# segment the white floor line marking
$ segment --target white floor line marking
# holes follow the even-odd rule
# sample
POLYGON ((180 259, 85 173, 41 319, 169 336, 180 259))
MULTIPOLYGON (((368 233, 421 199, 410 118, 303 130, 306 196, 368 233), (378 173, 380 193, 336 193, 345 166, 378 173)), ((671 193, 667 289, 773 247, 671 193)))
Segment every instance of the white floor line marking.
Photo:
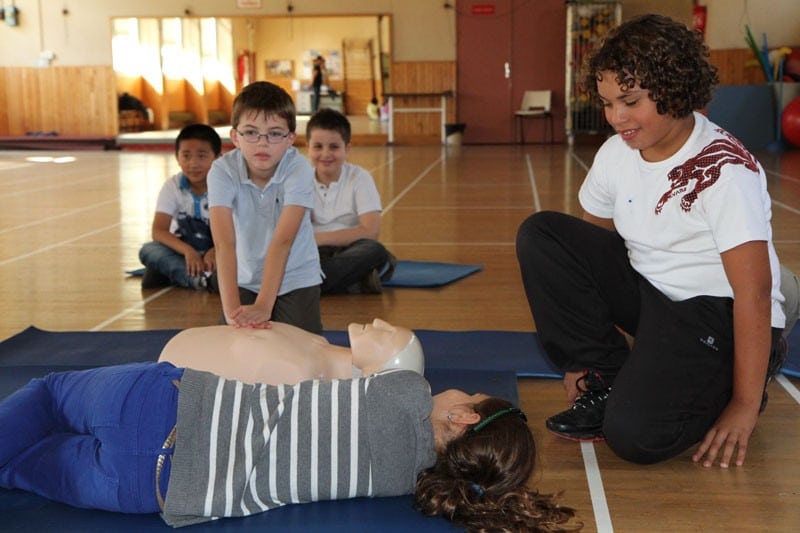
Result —
POLYGON ((392 155, 391 157, 382 163, 376 166, 369 169, 368 168, 368 172, 370 172, 370 174, 374 174, 377 170, 387 166, 394 162, 402 156, 398 156, 392 155))
POLYGON ((790 176, 771 170, 766 170, 765 168, 765 173, 769 175, 773 175, 778 177, 782 179, 794 182, 800 182, 800 179, 796 178, 797 177, 790 176))
POLYGON ((120 226, 120 223, 116 223, 111 225, 100 228, 57 243, 34 250, 27 253, 16 256, 0 261, 0 266, 15 262, 65 245, 87 237, 92 236, 116 227, 120 226))
POLYGON ((408 192, 416 186, 418 182, 422 180, 430 171, 442 162, 445 156, 440 156, 437 160, 432 163, 425 169, 404 189, 389 202, 382 212, 382 216, 392 209, 408 192))
POLYGON ((771 204, 775 205, 799 215, 800 215, 800 210, 799 210, 784 203, 773 199, 771 204))
POLYGON ((590 494, 598 533, 612 533, 613 529, 598 464, 593 442, 580 442, 590 494))
POLYGON ((132 312, 143 308, 148 303, 156 299, 170 291, 175 287, 173 286, 169 286, 159 291, 151 296, 136 304, 127 308, 90 329, 89 331, 96 331, 101 330, 110 324, 132 312))
POLYGON ((22 190, 13 191, 8 193, 0 194, 0 198, 6 198, 14 196, 19 196, 38 193, 45 191, 50 191, 85 183, 95 181, 112 178, 115 177, 111 174, 95 174, 95 175, 81 179, 68 180, 62 179, 68 177, 67 175, 61 176, 62 181, 60 182, 48 184, 44 186, 22 190))
POLYGON ((67 212, 57 215, 45 218, 37 219, 30 222, 12 227, 0 229, 0 234, 25 228, 63 218, 70 216, 103 206, 112 203, 118 202, 120 198, 115 198, 113 199, 93 204, 77 209, 71 210, 67 212))
POLYGON ((534 202, 534 208, 535 212, 541 211, 541 204, 537 186, 531 160, 530 154, 526 153, 525 157, 528 174, 534 202))
POLYGON ((800 404, 800 391, 786 376, 782 374, 778 374, 775 378, 797 403, 800 404))
POLYGON ((588 166, 574 151, 570 150, 570 156, 583 168, 585 172, 588 172, 589 168, 588 166))

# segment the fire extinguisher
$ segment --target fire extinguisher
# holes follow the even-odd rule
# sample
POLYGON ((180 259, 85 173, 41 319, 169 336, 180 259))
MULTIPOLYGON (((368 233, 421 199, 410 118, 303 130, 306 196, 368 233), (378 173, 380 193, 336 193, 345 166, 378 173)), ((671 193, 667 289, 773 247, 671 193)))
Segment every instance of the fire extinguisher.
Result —
POLYGON ((251 74, 250 70, 250 56, 247 51, 243 51, 238 54, 237 59, 237 71, 238 81, 244 85, 246 85, 250 83, 251 74))
POLYGON ((707 20, 707 6, 703 5, 699 5, 695 1, 692 12, 692 28, 698 30, 705 35, 706 24, 707 20))

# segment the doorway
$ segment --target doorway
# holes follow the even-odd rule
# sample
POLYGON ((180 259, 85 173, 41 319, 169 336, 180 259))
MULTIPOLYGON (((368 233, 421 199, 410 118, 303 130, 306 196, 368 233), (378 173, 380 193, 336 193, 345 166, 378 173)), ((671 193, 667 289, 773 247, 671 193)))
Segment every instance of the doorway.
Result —
MULTIPOLYGON (((547 89, 552 91, 552 108, 555 124, 563 124, 564 113, 566 34, 566 6, 563 0, 499 0, 492 2, 481 0, 457 0, 457 48, 458 94, 457 98, 459 121, 467 125, 462 142, 469 144, 506 144, 514 141, 514 113, 519 107, 525 90, 547 89)), ((556 128, 555 141, 564 140, 563 128, 556 128)))

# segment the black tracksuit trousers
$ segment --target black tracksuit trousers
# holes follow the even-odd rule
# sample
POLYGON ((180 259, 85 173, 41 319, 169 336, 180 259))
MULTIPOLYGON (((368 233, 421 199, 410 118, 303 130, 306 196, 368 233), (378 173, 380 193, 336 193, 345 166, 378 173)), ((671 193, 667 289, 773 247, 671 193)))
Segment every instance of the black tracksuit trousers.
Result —
MULTIPOLYGON (((681 453, 702 439, 731 398, 733 378, 733 300, 726 297, 700 296, 681 301, 672 301, 648 282, 631 267, 623 240, 616 234, 572 216, 555 212, 539 212, 525 220, 517 233, 517 252, 523 283, 539 336, 549 358, 564 371, 596 371, 612 387, 606 408, 603 430, 610 448, 624 459, 638 463, 653 463, 681 453), (633 348, 629 346, 620 329, 634 337, 633 348)), ((773 329, 773 347, 781 331, 773 329)))

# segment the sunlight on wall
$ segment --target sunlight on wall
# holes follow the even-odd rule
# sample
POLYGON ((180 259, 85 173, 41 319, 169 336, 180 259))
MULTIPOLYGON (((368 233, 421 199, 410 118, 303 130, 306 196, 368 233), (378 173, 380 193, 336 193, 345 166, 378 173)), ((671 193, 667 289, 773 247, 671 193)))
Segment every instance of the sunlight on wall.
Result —
POLYGON ((231 19, 221 18, 161 18, 114 18, 113 22, 112 47, 113 69, 119 74, 129 77, 143 77, 158 93, 163 93, 164 79, 186 79, 201 94, 204 82, 220 82, 230 93, 235 92, 235 83, 233 69, 233 40, 231 19))

